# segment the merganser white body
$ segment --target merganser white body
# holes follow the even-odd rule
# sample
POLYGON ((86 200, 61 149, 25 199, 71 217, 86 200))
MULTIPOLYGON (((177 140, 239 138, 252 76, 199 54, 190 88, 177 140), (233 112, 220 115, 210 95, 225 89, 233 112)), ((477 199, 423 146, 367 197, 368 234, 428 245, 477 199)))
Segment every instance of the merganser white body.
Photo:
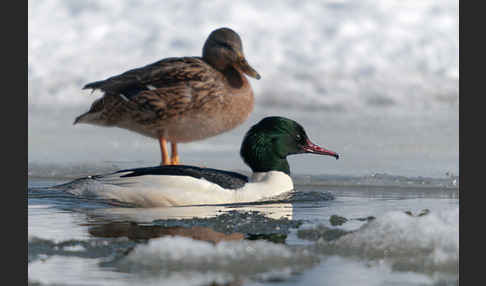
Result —
POLYGON ((293 190, 292 178, 283 172, 277 171, 261 172, 253 174, 248 182, 238 189, 225 188, 215 183, 202 178, 198 178, 187 176, 147 175, 132 177, 122 177, 130 173, 130 171, 119 173, 114 173, 102 176, 85 178, 82 186, 67 191, 72 194, 84 197, 90 197, 132 204, 141 207, 151 207, 197 205, 228 204, 261 201, 293 190))

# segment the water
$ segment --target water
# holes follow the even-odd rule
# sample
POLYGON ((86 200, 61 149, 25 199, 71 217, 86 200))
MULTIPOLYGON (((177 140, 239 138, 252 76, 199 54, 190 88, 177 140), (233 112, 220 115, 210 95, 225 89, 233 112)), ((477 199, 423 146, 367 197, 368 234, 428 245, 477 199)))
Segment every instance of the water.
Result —
MULTIPOLYGON (((244 134, 250 127, 265 116, 276 115, 289 117, 302 125, 313 142, 339 153, 340 161, 307 154, 289 157, 291 171, 296 174, 370 175, 376 173, 388 173, 393 175, 443 177, 447 174, 459 175, 459 140, 458 111, 405 115, 399 116, 392 113, 382 112, 372 115, 354 115, 329 112, 256 107, 248 120, 240 126, 226 133, 201 141, 180 145, 179 152, 183 163, 222 169, 228 169, 247 172, 248 168, 242 161, 239 155, 240 146, 244 134)), ((156 165, 160 163, 160 148, 156 140, 116 128, 103 128, 86 125, 72 126, 69 115, 63 114, 57 116, 46 112, 43 121, 33 119, 29 124, 29 176, 66 176, 73 177, 117 169, 156 165)))
POLYGON ((144 283, 162 285, 306 285, 321 285, 325 282, 335 285, 348 285, 355 283, 362 285, 456 285, 458 277, 459 233, 459 214, 457 178, 409 178, 382 175, 371 177, 295 177, 297 194, 270 202, 259 204, 187 207, 151 208, 146 209, 118 207, 98 201, 81 200, 65 195, 56 194, 43 187, 67 181, 30 178, 29 183, 28 216, 29 250, 28 281, 48 284, 79 285, 123 285, 144 283))
POLYGON ((458 276, 459 236, 458 17, 458 1, 329 0, 325 1, 147 1, 78 1, 40 0, 29 1, 28 58, 28 231, 29 235, 28 278, 31 283, 73 285, 322 285, 457 285, 458 276), (247 60, 262 76, 261 80, 250 80, 255 92, 255 110, 244 124, 226 133, 201 141, 180 145, 179 152, 183 163, 249 173, 238 154, 243 134, 264 116, 276 115, 289 117, 303 125, 312 141, 339 153, 340 160, 307 154, 290 156, 289 161, 297 193, 265 204, 226 206, 140 209, 109 205, 102 201, 82 200, 43 188, 88 175, 99 174, 121 169, 157 165, 161 160, 157 141, 120 129, 71 124, 75 117, 84 112, 101 93, 80 90, 83 85, 170 56, 200 55, 204 41, 211 30, 227 25, 241 35, 247 60), (335 221, 347 221, 340 225, 331 225, 335 221))

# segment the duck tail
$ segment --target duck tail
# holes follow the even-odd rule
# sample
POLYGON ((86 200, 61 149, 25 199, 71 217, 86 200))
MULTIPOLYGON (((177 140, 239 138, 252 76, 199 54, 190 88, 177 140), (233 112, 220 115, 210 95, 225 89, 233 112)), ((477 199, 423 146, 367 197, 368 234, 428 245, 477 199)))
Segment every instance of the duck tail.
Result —
POLYGON ((104 105, 104 99, 103 97, 94 101, 89 110, 75 118, 73 125, 80 123, 96 124, 107 125, 102 122, 100 122, 100 115, 103 111, 104 105))
POLYGON ((90 116, 90 112, 85 112, 87 113, 82 114, 75 118, 74 123, 73 121, 73 125, 75 125, 79 123, 87 123, 87 121, 90 121, 86 119, 90 116))
POLYGON ((102 81, 98 81, 86 84, 82 89, 90 89, 92 90, 92 94, 96 89, 101 89, 104 84, 107 81, 103 80, 102 81))

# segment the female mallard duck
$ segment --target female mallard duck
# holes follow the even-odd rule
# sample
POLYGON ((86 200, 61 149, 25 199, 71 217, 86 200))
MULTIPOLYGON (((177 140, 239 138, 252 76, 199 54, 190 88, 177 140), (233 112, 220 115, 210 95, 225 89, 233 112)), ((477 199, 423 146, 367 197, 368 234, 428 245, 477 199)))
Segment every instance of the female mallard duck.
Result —
POLYGON ((293 184, 290 174, 290 169, 286 157, 293 154, 308 153, 334 156, 337 160, 340 156, 333 151, 327 150, 312 143, 301 125, 294 121, 283 117, 268 117, 263 119, 249 130, 245 136, 241 146, 240 155, 253 172, 250 178, 238 173, 214 169, 180 165, 174 166, 161 166, 123 170, 109 174, 92 176, 76 180, 62 187, 72 194, 110 200, 118 202, 131 204, 141 207, 172 206, 212 204, 223 204, 249 202, 270 198, 293 189, 293 184))
POLYGON ((199 140, 225 132, 244 122, 252 111, 254 100, 252 89, 244 74, 260 80, 260 75, 250 66, 244 57, 242 43, 238 34, 229 28, 221 28, 212 32, 204 44, 202 57, 167 58, 140 68, 133 69, 105 80, 89 83, 83 89, 101 90, 105 95, 93 103, 89 111, 77 117, 73 123, 85 123, 104 126, 114 126, 130 130, 159 140, 163 165, 178 164, 177 143, 199 140), (167 142, 171 142, 172 155, 169 161, 167 142))

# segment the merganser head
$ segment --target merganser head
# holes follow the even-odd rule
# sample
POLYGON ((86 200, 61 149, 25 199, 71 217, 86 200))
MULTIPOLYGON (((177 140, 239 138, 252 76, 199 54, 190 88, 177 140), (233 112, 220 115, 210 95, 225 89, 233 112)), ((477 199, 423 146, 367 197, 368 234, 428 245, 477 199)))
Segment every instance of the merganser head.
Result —
POLYGON ((290 170, 286 157, 293 154, 308 153, 332 156, 339 160, 339 155, 335 152, 323 148, 311 142, 302 126, 296 122, 290 119, 282 117, 266 117, 252 127, 246 134, 241 145, 240 154, 246 164, 255 172, 281 171, 290 175, 290 170))
POLYGON ((242 43, 239 34, 228 28, 221 28, 213 31, 208 37, 203 48, 203 59, 208 63, 218 70, 223 71, 230 66, 232 66, 236 69, 256 79, 260 79, 260 75, 248 63, 243 53, 242 43))

